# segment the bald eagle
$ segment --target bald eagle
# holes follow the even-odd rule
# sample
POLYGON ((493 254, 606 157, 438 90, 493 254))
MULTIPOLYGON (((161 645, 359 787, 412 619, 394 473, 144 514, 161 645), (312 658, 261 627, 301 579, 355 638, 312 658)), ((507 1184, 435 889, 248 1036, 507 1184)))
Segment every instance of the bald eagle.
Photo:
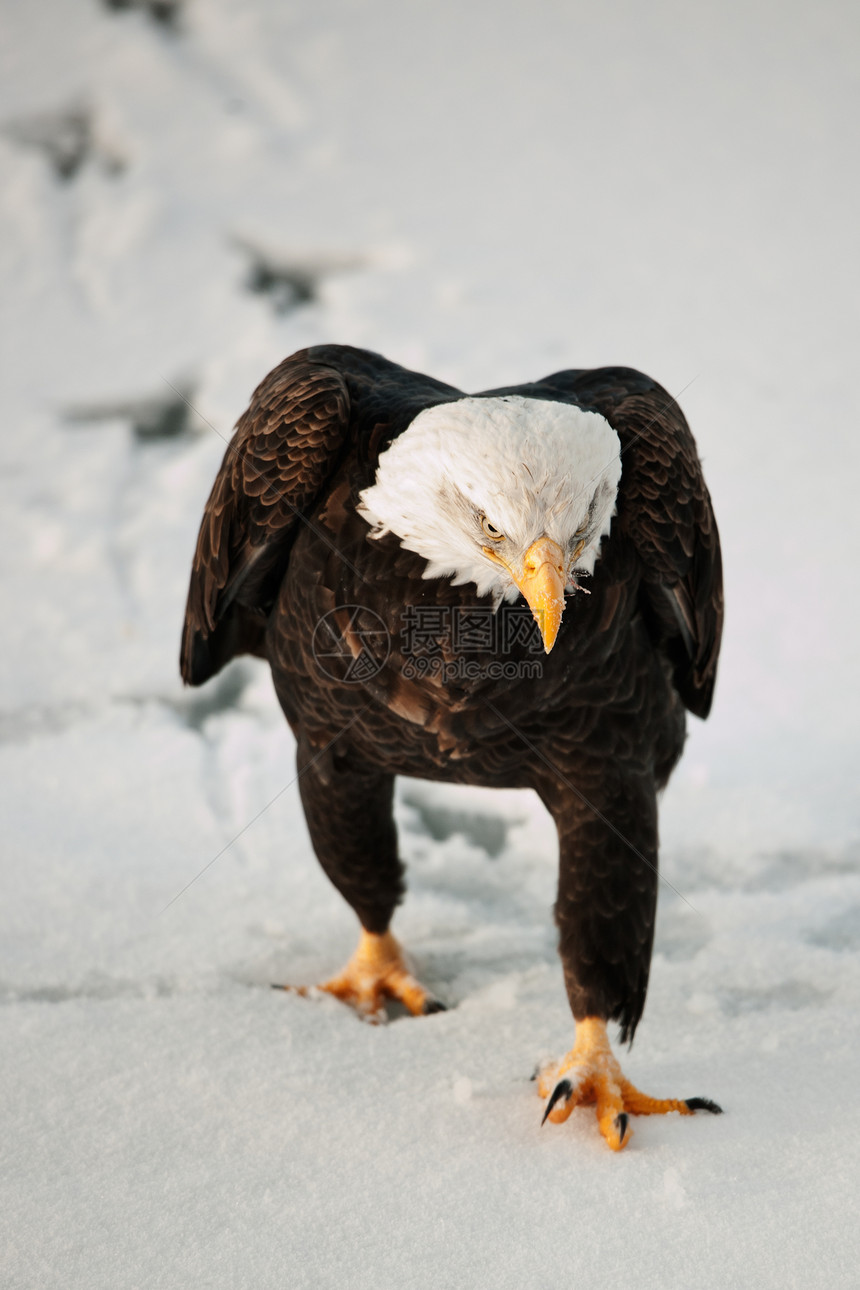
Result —
POLYGON ((299 788, 311 839, 322 868, 359 918, 360 943, 344 969, 319 987, 375 1020, 393 998, 417 1016, 444 1006, 411 973, 389 923, 405 889, 391 807, 396 774, 481 786, 534 788, 553 817, 559 836, 559 879, 555 912, 565 984, 576 1026, 573 1048, 537 1078, 547 1120, 563 1122, 577 1104, 595 1104, 601 1133, 615 1151, 630 1141, 629 1115, 720 1109, 706 1098, 656 1099, 639 1092, 624 1076, 607 1037, 607 1022, 619 1022, 621 1042, 631 1040, 644 1007, 652 948, 657 890, 657 796, 682 753, 687 709, 703 719, 711 707, 722 626, 722 579, 718 532, 692 434, 675 401, 650 377, 623 367, 562 371, 532 383, 472 395, 357 348, 321 344, 282 361, 258 386, 230 444, 206 506, 194 556, 181 649, 184 682, 200 686, 237 654, 252 653, 268 660, 279 702, 296 737, 299 788))

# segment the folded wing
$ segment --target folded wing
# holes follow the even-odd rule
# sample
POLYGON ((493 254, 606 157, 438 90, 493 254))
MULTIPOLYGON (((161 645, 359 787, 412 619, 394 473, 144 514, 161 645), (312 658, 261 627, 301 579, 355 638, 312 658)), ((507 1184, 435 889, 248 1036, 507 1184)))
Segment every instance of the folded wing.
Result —
POLYGON ((721 554, 717 526, 693 437, 676 400, 654 381, 633 369, 615 367, 556 373, 537 383, 533 390, 574 398, 581 406, 600 412, 616 430, 621 441, 622 471, 616 517, 612 522, 632 538, 641 560, 644 592, 643 609, 653 630, 672 661, 674 685, 689 710, 699 717, 707 717, 712 702, 723 621, 723 599, 721 554))
POLYGON ((257 387, 228 447, 204 511, 193 562, 179 661, 184 682, 199 686, 239 653, 261 653, 267 617, 284 572, 297 528, 321 497, 348 444, 350 402, 345 382, 338 369, 313 361, 305 350, 284 361, 257 387))

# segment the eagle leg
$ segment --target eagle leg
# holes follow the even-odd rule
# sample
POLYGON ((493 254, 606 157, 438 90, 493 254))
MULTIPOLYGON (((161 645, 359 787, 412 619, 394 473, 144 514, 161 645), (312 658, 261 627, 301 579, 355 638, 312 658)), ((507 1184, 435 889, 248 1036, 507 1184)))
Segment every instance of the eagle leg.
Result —
POLYGON ((357 949, 342 971, 328 981, 316 987, 283 985, 274 987, 307 996, 319 990, 332 995, 355 1009, 364 1020, 374 1023, 384 1020, 386 999, 400 1001, 412 1015, 424 1015, 445 1010, 444 1005, 424 988, 408 970, 400 945, 390 931, 375 934, 362 929, 357 949))
POLYGON ((704 1098, 676 1099, 656 1099, 641 1093, 623 1074, 610 1046, 604 1021, 596 1017, 587 1017, 577 1022, 574 1048, 558 1063, 544 1068, 538 1074, 538 1092, 547 1102, 542 1124, 548 1119, 554 1123, 564 1123, 576 1106, 594 1104, 601 1133, 612 1150, 619 1151, 628 1144, 632 1136, 629 1115, 666 1114, 673 1111, 686 1116, 703 1109, 718 1115, 722 1109, 715 1103, 704 1098))

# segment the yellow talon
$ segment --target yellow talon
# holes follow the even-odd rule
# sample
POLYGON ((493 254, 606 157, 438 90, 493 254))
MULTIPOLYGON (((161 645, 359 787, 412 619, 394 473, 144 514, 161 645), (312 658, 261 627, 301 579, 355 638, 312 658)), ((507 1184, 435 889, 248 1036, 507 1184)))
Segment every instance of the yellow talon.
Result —
POLYGON ((399 1000, 414 1016, 444 1010, 444 1006, 425 989, 408 970, 399 944, 391 933, 373 934, 362 929, 358 947, 344 969, 330 980, 316 987, 284 985, 274 987, 307 996, 317 989, 329 993, 355 1009, 364 1020, 375 1022, 383 1019, 386 999, 399 1000))
POLYGON ((623 1074, 610 1046, 605 1024, 600 1018, 590 1017, 577 1022, 574 1048, 558 1063, 539 1072, 538 1089, 541 1097, 548 1099, 544 1117, 557 1124, 565 1121, 577 1105, 595 1104, 600 1131, 609 1146, 617 1151, 626 1146, 633 1134, 629 1126, 629 1115, 667 1114, 672 1111, 688 1116, 701 1109, 720 1114, 721 1107, 705 1099, 656 1099, 641 1093, 623 1074))

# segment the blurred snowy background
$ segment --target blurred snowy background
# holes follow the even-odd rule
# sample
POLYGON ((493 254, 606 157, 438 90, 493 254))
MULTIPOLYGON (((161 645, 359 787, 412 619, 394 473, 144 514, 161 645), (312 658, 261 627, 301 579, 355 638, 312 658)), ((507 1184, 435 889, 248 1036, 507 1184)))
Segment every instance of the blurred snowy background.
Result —
POLYGON ((0 1279, 5 1287, 288 1286, 292 1287, 856 1285, 857 1006, 860 1001, 860 810, 858 806, 858 395, 860 19, 850 4, 531 1, 258 0, 0 1, 0 315, 2 319, 2 543, 0 1053, 5 1119, 0 1145, 0 1279), (354 922, 311 855, 293 779, 293 747, 263 666, 244 660, 201 692, 182 692, 175 666, 187 575, 200 512, 233 425, 259 378, 290 351, 324 340, 365 346, 470 390, 608 362, 642 367, 678 396, 699 442, 723 537, 729 612, 714 714, 692 737, 662 809, 663 887, 650 997, 627 1072, 650 1092, 717 1097, 728 1110, 721 1120, 638 1122, 633 1146, 612 1158, 587 1112, 542 1133, 530 1075, 539 1056, 566 1050, 572 1037, 552 926, 555 837, 532 797, 401 784, 398 810, 411 894, 395 925, 448 1014, 370 1029, 331 1000, 314 1005, 268 991, 270 980, 320 980, 352 950, 354 922))

